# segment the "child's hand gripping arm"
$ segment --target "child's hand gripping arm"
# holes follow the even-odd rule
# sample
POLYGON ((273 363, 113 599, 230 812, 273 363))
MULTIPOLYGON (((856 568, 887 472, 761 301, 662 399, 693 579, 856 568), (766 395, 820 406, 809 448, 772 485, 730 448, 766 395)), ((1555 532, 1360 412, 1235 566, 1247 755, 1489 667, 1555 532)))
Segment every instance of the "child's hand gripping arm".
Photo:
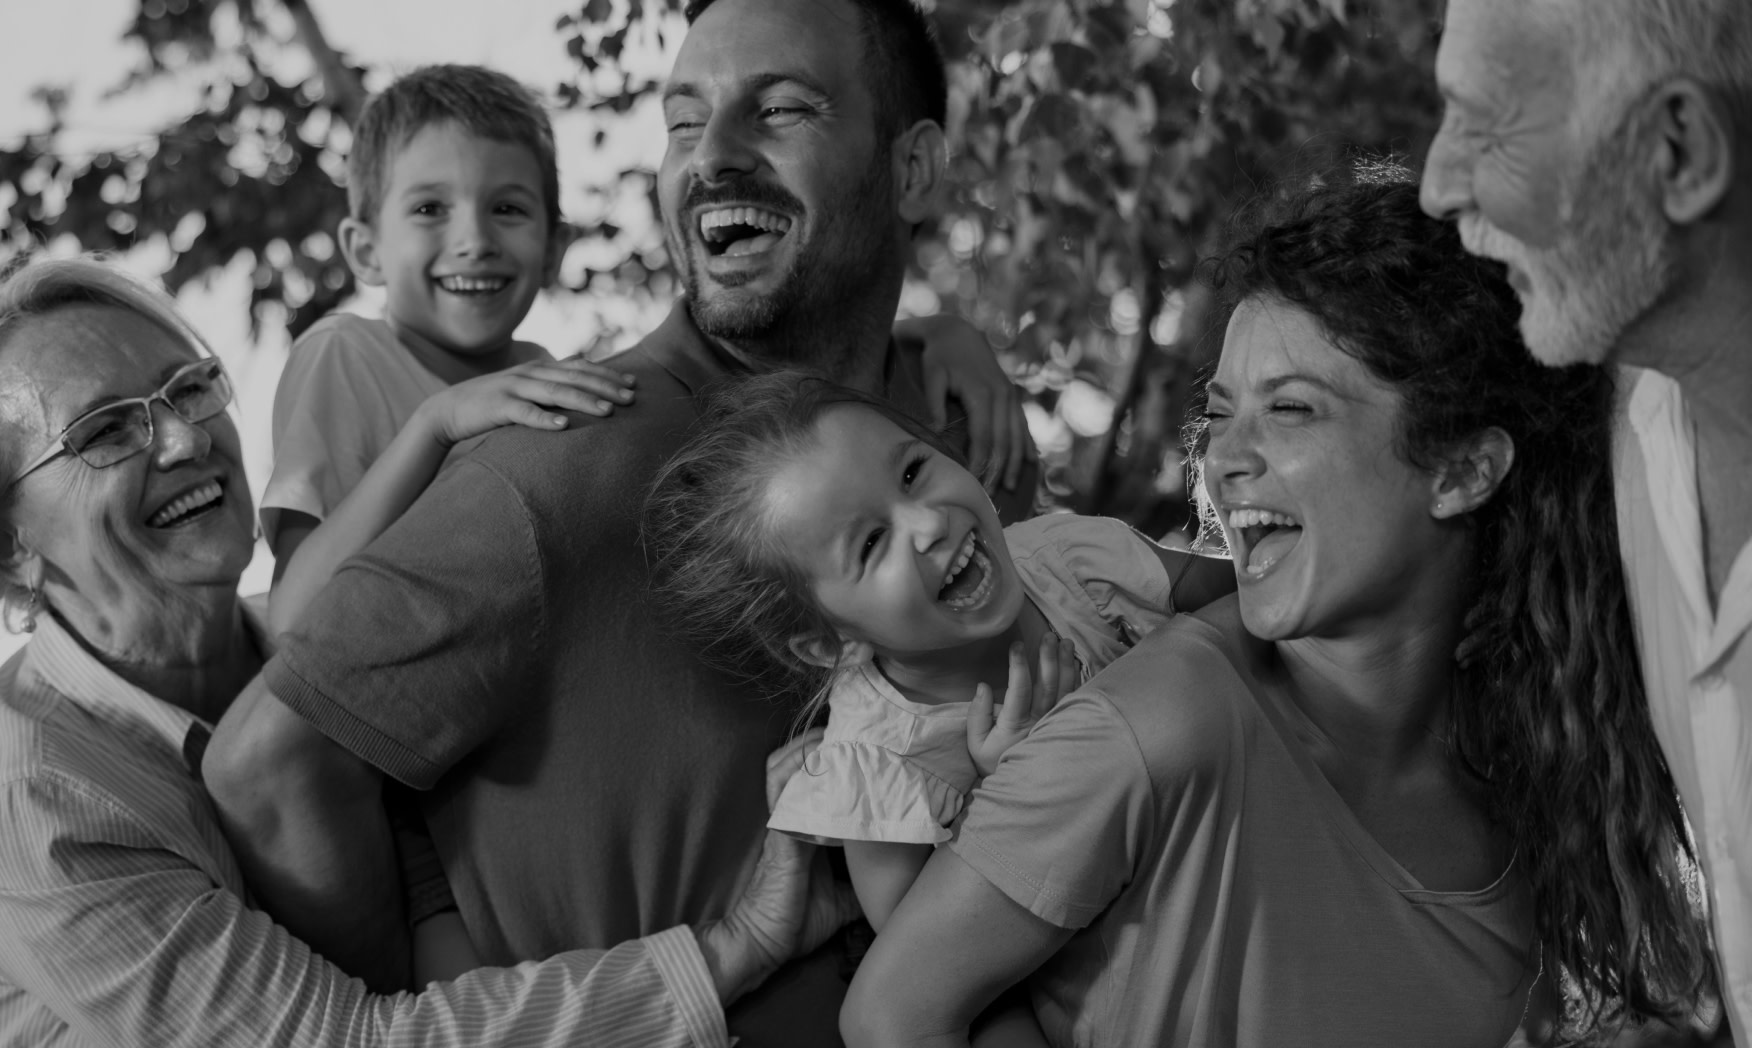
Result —
POLYGON ((991 688, 983 682, 976 687, 967 722, 967 742, 970 755, 981 777, 991 774, 1004 752, 1027 735, 1032 726, 1077 685, 1075 648, 1069 640, 1049 633, 1040 643, 1038 677, 1031 677, 1023 647, 1020 642, 1012 644, 1009 651, 1009 677, 1003 705, 994 718, 991 688))
POLYGON ((349 494, 320 522, 304 514, 286 512, 275 538, 276 579, 270 597, 270 628, 277 634, 292 624, 341 563, 373 541, 411 505, 431 482, 453 445, 503 425, 518 424, 545 430, 560 430, 567 424, 564 416, 547 409, 560 408, 598 416, 609 415, 614 405, 632 402, 632 377, 577 357, 559 361, 534 362, 463 382, 427 399, 349 494))
POLYGON ((952 315, 901 320, 895 324, 896 333, 922 341, 925 391, 935 426, 940 429, 947 423, 947 398, 953 394, 965 408, 969 433, 968 456, 972 468, 989 491, 1015 489, 1026 464, 1038 458, 1022 408, 1022 395, 998 362, 984 336, 968 322, 952 315))

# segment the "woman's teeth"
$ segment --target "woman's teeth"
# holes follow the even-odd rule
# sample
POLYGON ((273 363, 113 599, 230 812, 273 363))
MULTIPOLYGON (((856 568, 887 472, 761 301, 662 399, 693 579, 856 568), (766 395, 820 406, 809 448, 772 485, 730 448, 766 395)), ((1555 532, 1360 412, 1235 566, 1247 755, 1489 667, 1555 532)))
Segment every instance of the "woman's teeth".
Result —
POLYGON ((951 564, 939 593, 939 600, 952 611, 962 612, 981 606, 995 588, 995 574, 991 569, 991 560, 983 544, 978 541, 977 533, 970 532, 951 564))
POLYGON ((1262 576, 1279 562, 1299 542, 1302 526, 1298 520, 1286 514, 1256 509, 1238 509, 1230 512, 1228 522, 1230 529, 1241 537, 1245 558, 1243 567, 1246 574, 1253 577, 1262 576))
POLYGON ((176 498, 152 515, 147 522, 150 527, 163 527, 175 522, 182 518, 217 502, 222 495, 222 487, 217 480, 207 482, 187 493, 176 498))
POLYGON ((1238 509, 1230 512, 1229 526, 1237 531, 1250 527, 1272 526, 1281 527, 1301 527, 1299 521, 1285 514, 1255 509, 1238 509))

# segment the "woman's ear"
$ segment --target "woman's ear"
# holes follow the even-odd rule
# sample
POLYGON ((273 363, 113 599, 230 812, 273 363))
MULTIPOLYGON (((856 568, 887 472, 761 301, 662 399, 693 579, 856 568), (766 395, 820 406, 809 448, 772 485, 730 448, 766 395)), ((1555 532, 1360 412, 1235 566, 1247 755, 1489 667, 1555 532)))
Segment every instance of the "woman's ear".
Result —
POLYGON ((868 643, 846 639, 837 640, 818 634, 801 634, 790 638, 788 644, 793 654, 804 663, 826 669, 841 669, 861 664, 873 657, 874 651, 868 643))
POLYGON ((1437 470, 1432 486, 1431 515, 1437 519, 1452 519, 1479 508, 1493 496, 1513 465, 1514 447, 1512 438, 1502 429, 1490 426, 1455 448, 1444 465, 1437 470))

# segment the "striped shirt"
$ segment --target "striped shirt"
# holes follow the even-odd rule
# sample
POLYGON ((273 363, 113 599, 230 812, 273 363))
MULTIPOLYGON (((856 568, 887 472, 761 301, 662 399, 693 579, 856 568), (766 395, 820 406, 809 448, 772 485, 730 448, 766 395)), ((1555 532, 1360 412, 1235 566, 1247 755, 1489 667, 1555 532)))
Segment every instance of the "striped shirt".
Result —
POLYGON ((578 951, 506 969, 483 969, 417 994, 374 995, 248 904, 243 881, 206 794, 186 764, 185 748, 197 718, 124 682, 83 649, 51 615, 44 615, 27 647, 0 669, 0 1045, 107 1046, 615 1045, 642 1048, 727 1045, 724 1017, 692 931, 681 926, 606 950, 578 951))
POLYGON ((1752 1048, 1752 640, 1752 544, 1739 550, 1714 608, 1708 596, 1693 424, 1676 382, 1655 372, 1629 372, 1615 450, 1617 518, 1652 720, 1693 829, 1706 877, 1723 999, 1737 1045, 1752 1048))

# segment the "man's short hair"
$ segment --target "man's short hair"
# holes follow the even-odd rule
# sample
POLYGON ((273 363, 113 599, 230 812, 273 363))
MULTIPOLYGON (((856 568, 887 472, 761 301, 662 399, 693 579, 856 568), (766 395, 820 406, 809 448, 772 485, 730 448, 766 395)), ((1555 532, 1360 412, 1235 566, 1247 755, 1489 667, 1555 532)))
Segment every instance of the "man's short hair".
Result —
POLYGON ((1547 12, 1574 27, 1573 54, 1580 56, 1577 69, 1592 80, 1599 101, 1607 105, 1606 120, 1615 119, 1629 99, 1671 76, 1687 74, 1716 92, 1742 127, 1752 127, 1752 0, 1556 0, 1555 9, 1547 12))
POLYGON ((538 162, 550 231, 559 225, 558 179, 555 142, 551 123, 538 97, 509 76, 478 66, 446 64, 421 67, 401 77, 367 103, 355 128, 348 163, 348 195, 351 217, 370 224, 379 216, 395 156, 420 131, 434 124, 453 123, 477 137, 529 148, 538 162))
MULTIPOLYGON (((863 72, 875 104, 877 132, 886 143, 920 120, 931 120, 941 126, 946 123, 947 85, 943 58, 934 29, 926 13, 912 0, 848 0, 859 13, 864 48, 863 72)), ((716 0, 690 0, 683 12, 689 26, 716 0)))

